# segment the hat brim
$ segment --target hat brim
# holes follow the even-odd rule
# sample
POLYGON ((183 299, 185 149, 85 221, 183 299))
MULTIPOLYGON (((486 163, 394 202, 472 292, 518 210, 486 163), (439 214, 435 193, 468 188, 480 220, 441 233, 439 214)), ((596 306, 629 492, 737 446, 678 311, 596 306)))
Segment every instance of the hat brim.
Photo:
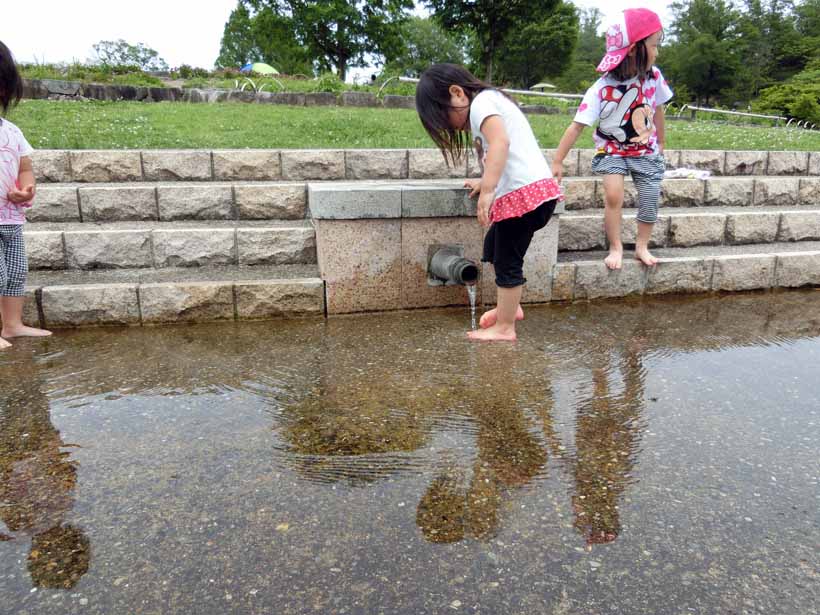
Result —
POLYGON ((604 73, 612 70, 620 64, 628 54, 630 50, 629 46, 612 52, 607 52, 597 67, 596 71, 604 73))

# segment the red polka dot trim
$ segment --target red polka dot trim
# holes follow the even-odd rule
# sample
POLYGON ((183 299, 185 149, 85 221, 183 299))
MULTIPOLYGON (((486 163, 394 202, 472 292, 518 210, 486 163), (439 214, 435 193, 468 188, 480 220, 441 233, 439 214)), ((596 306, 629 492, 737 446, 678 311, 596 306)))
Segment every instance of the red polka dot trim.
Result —
POLYGON ((553 200, 564 201, 564 196, 558 183, 553 178, 540 180, 512 191, 495 200, 490 211, 489 218, 491 222, 496 222, 510 218, 519 217, 536 209, 545 202, 553 200))

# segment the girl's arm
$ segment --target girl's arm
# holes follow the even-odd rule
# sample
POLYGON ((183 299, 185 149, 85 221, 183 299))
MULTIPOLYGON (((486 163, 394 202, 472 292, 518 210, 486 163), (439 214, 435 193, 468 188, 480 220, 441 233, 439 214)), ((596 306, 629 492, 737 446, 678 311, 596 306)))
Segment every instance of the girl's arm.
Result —
POLYGON ((556 180, 560 183, 563 176, 563 162, 570 149, 572 148, 586 127, 584 124, 573 121, 566 130, 560 142, 553 159, 552 168, 552 173, 556 180))
POLYGON ((664 152, 665 146, 665 114, 663 106, 658 106, 655 111, 654 120, 656 130, 659 149, 661 156, 664 152))
POLYGON ((27 156, 21 157, 17 183, 17 187, 8 193, 7 197, 14 205, 30 204, 35 195, 35 178, 31 158, 27 156))
POLYGON ((478 218, 482 226, 489 227, 489 212, 494 200, 496 189, 502 175, 507 162, 510 144, 508 135, 501 117, 497 115, 486 117, 480 128, 488 143, 488 150, 485 157, 484 170, 481 180, 478 204, 478 218))

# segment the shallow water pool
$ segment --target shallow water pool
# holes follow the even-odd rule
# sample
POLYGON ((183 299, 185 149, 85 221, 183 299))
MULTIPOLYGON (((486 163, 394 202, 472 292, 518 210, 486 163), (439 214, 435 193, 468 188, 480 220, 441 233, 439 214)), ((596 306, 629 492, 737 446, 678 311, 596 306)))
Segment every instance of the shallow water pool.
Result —
POLYGON ((804 292, 610 302, 529 308, 516 344, 472 344, 465 339, 469 310, 430 311, 306 321, 162 328, 61 331, 50 340, 22 340, 0 357, 0 613, 242 613, 733 614, 804 614, 819 604, 820 292, 804 292))

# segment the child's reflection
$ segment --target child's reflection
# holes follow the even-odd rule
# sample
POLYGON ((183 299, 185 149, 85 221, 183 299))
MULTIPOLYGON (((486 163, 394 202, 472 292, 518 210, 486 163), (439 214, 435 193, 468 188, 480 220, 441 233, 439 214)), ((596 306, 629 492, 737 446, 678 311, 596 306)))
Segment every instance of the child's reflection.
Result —
POLYGON ((72 509, 77 478, 76 463, 70 459, 70 454, 61 450, 64 446, 60 434, 51 423, 48 401, 32 374, 37 371, 34 365, 13 365, 15 378, 0 377, 0 517, 12 536, 4 536, 4 540, 15 540, 28 536, 32 538, 28 560, 28 569, 35 587, 41 588, 68 589, 73 587, 88 570, 91 555, 90 542, 81 529, 65 523, 65 518, 72 509))
POLYGON ((588 545, 614 542, 621 530, 619 502, 627 485, 636 459, 644 402, 645 372, 638 352, 633 349, 626 350, 620 361, 620 370, 623 381, 623 391, 619 394, 612 394, 610 379, 611 374, 610 355, 606 354, 601 365, 596 366, 592 371, 593 391, 579 409, 576 422, 576 453, 573 465, 576 492, 572 499, 576 528, 584 537, 588 545))
POLYGON ((533 379, 530 370, 514 368, 517 356, 514 352, 500 359, 490 352, 481 366, 483 355, 479 355, 480 382, 466 387, 458 392, 462 407, 469 411, 478 426, 476 444, 478 449, 468 486, 464 488, 460 470, 454 469, 435 478, 423 496, 417 508, 416 522, 425 538, 430 542, 451 543, 470 537, 481 540, 494 536, 499 529, 501 508, 508 492, 525 486, 545 469, 548 458, 549 434, 553 434, 551 414, 553 399, 549 385, 542 379, 533 379), (548 436, 546 444, 536 434, 537 430, 548 436))

